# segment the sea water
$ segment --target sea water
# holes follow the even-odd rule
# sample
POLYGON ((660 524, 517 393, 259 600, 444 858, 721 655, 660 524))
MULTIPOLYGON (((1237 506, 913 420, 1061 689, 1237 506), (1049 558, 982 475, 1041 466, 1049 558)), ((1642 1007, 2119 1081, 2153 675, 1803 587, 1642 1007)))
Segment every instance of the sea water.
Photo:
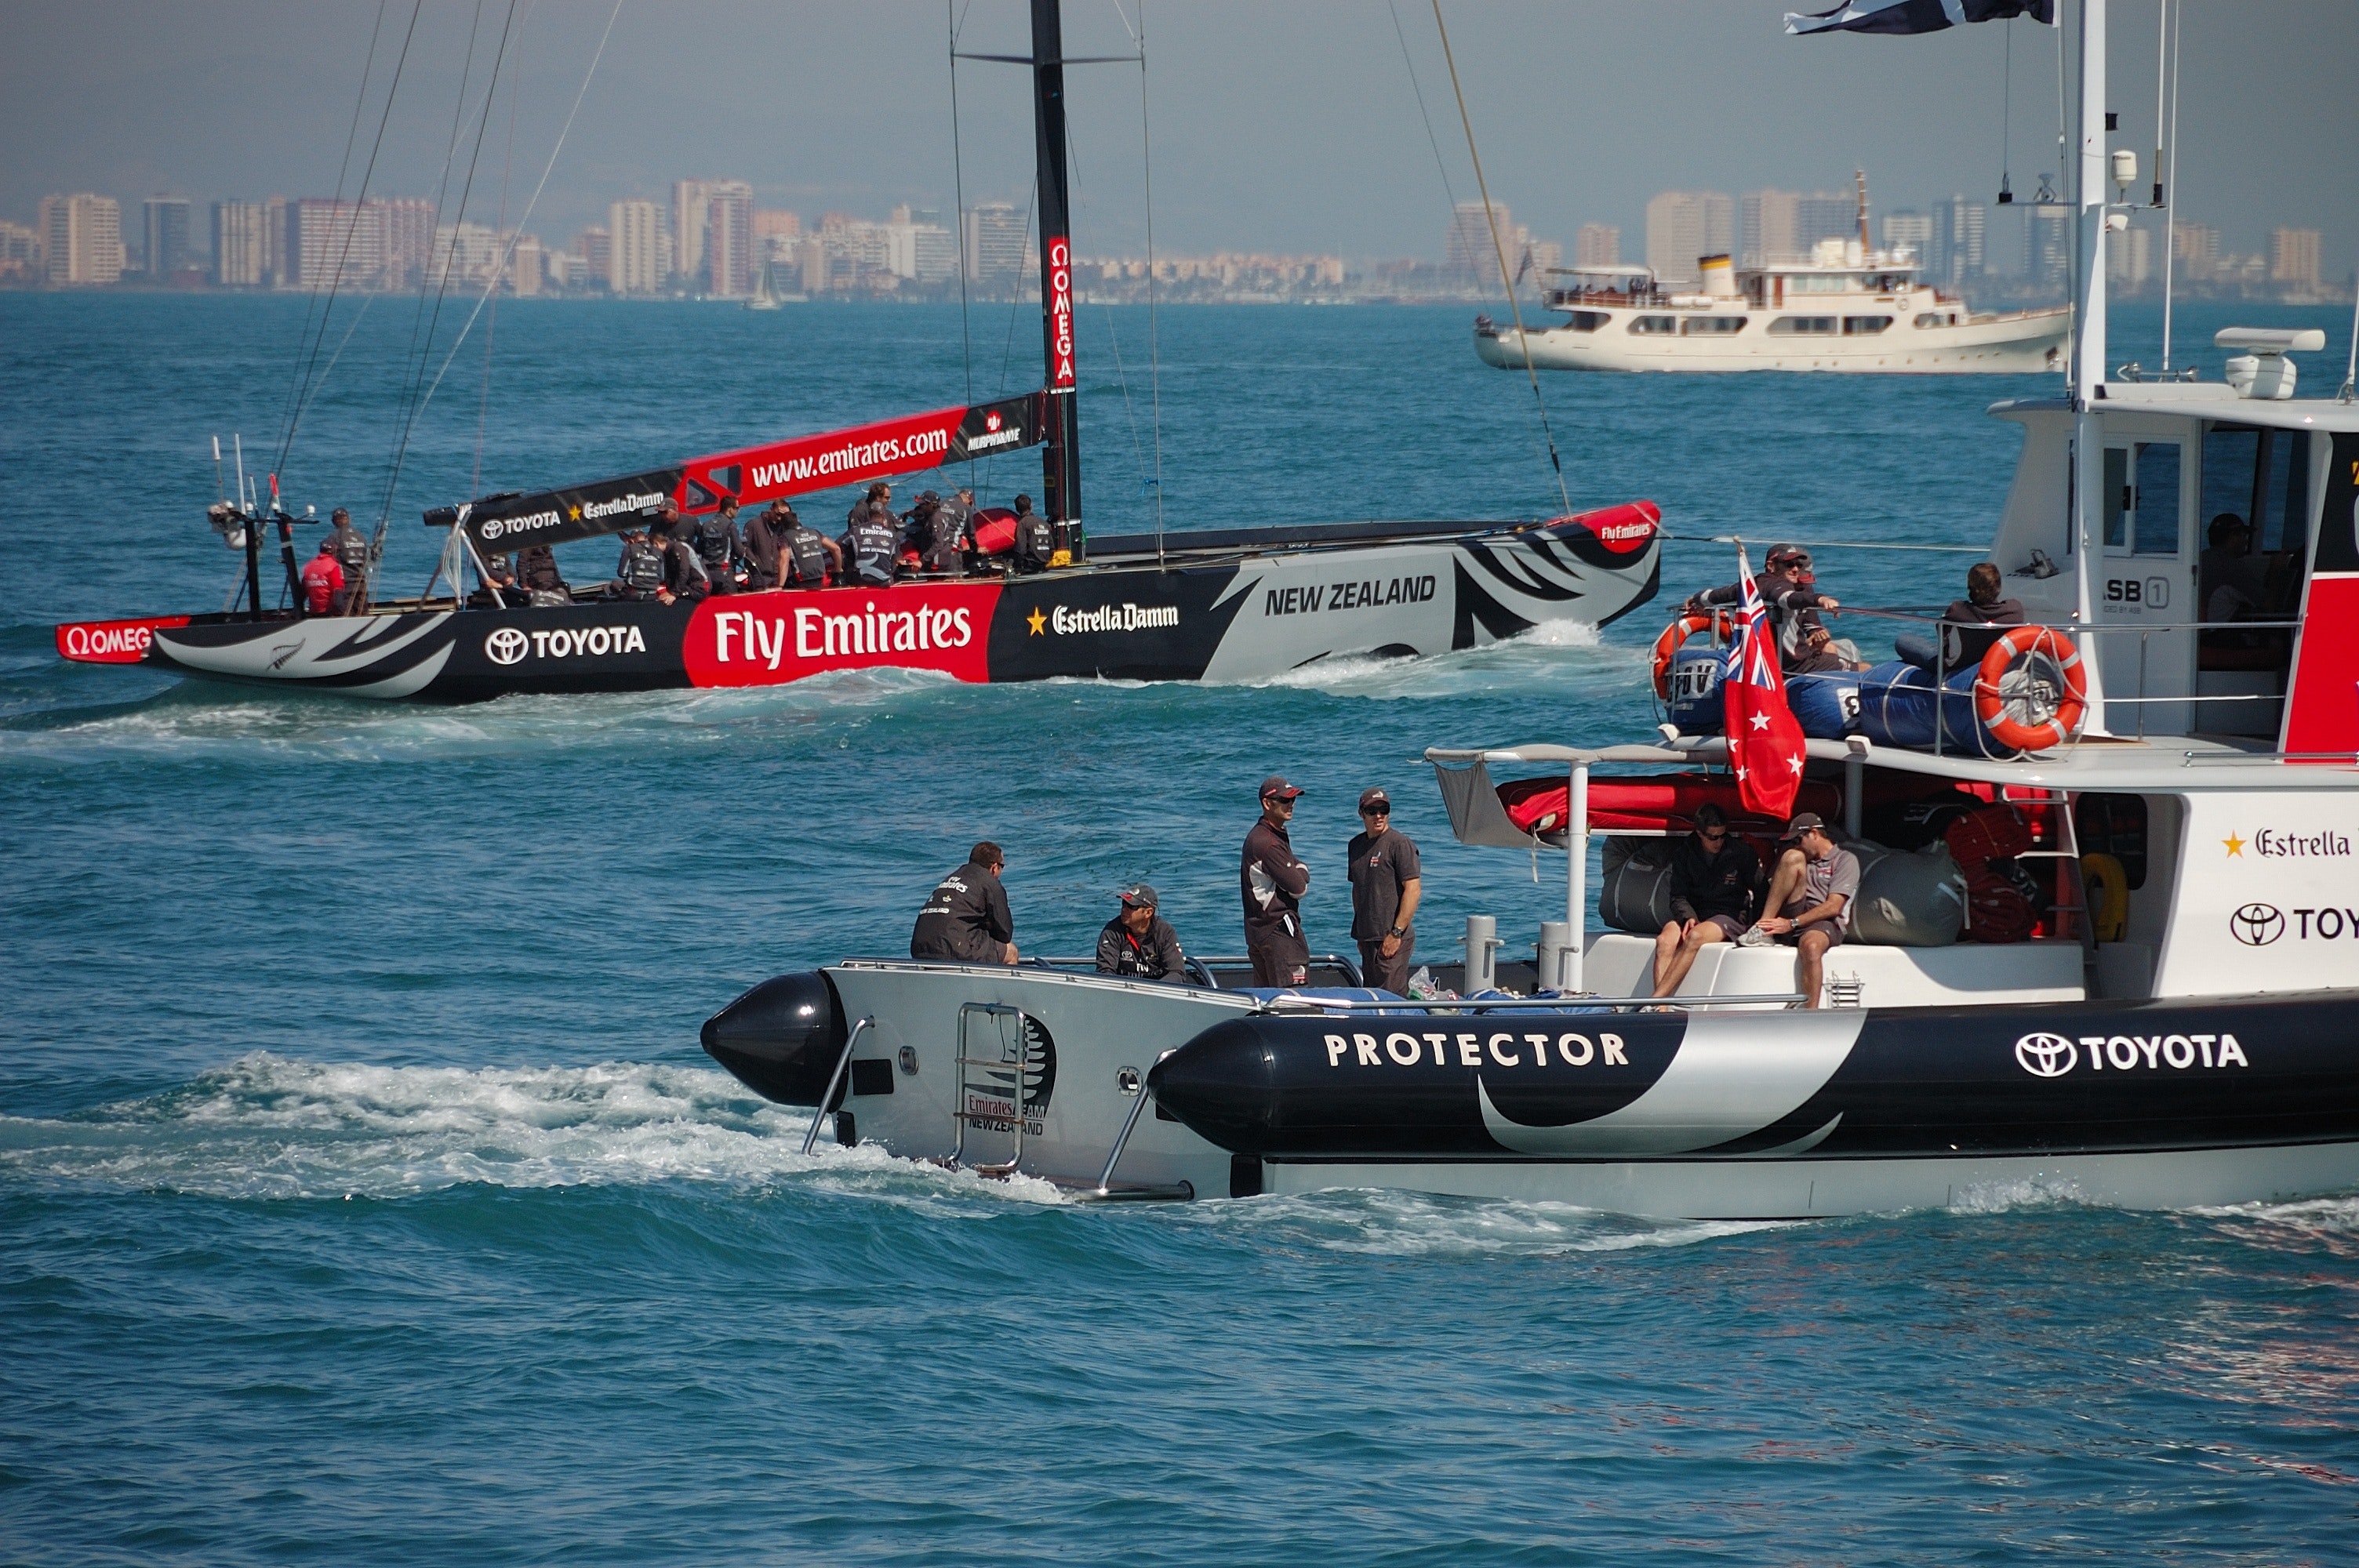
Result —
MULTIPOLYGON (((829 1144, 798 1153, 807 1115, 749 1096, 696 1048, 698 1023, 753 980, 851 954, 900 952, 918 903, 977 837, 1006 845, 1019 942, 1034 952, 1085 952, 1124 881, 1149 879, 1191 947, 1237 945, 1234 853, 1266 773, 1297 780, 1314 945, 1345 946, 1344 846, 1358 790, 1380 783, 1426 856, 1420 955, 1444 959, 1470 912, 1524 944, 1561 907, 1562 865, 1451 844, 1424 746, 1642 737, 1653 720, 1644 654, 1671 600, 1734 575, 1729 535, 1972 546, 1989 538, 2018 444, 1988 403, 2055 391, 2055 377, 1544 377, 1547 413, 1574 507, 1652 498, 1670 528, 1661 602, 1602 633, 1566 626, 1420 664, 1342 663, 1238 687, 1078 682, 986 688, 874 671, 768 690, 510 700, 437 710, 203 686, 54 657, 56 619, 218 608, 238 568, 201 521, 217 491, 208 437, 242 432, 248 473, 280 472, 288 504, 390 518, 389 581, 422 584, 434 558, 423 507, 1021 389, 1038 359, 1032 309, 506 302, 480 320, 415 419, 402 392, 442 369, 458 303, 423 355, 416 300, 339 304, 303 391, 304 299, 7 295, 0 319, 0 1558, 12 1562, 1773 1563, 2349 1562, 2359 1492, 2359 1202, 2132 1215, 2036 1185, 1962 1192, 1951 1209, 1784 1226, 1701 1225, 1377 1192, 1104 1209, 829 1144)), ((1099 533, 1375 517, 1540 517, 1561 509, 1531 387, 1474 361, 1462 309, 1089 308, 1083 314, 1085 515, 1099 533)), ((1972 554, 1827 550, 1820 582, 1849 604, 1940 606, 1972 554)), ((2304 378, 2332 384, 2349 329, 2329 312, 2183 307, 2177 351, 2217 373, 2219 324, 2326 325, 2304 378)), ((2117 310, 2115 358, 2158 359, 2158 313, 2117 310)), ((986 502, 1038 486, 1031 453, 977 469, 986 502)), ((577 582, 612 570, 605 541, 563 550, 577 582)), ((1889 622, 1842 623, 1878 656, 1889 622)), ((803 507, 832 527, 848 492, 803 507)))

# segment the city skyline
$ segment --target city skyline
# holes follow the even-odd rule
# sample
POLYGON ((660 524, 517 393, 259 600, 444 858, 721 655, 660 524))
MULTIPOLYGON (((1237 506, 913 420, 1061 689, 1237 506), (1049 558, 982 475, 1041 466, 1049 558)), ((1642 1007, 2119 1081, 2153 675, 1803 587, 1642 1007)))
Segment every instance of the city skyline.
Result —
MULTIPOLYGON (((1993 198, 2003 175, 2026 195, 2054 168, 2054 33, 2023 23, 1911 39, 1781 38, 1778 5, 1747 0, 1683 11, 1681 27, 1630 33, 1602 3, 1452 13, 1452 33, 1493 185, 1534 234, 1571 247, 1584 222, 1640 233, 1645 202, 1665 189, 1840 190, 1863 161, 1879 191, 1993 198), (2001 136, 2002 59, 2012 50, 2014 125, 2001 136), (1563 48, 1578 46, 1583 91, 1561 92, 1563 48)), ((1020 73, 973 64, 959 72, 962 168, 954 167, 941 13, 890 1, 853 12, 712 2, 652 13, 627 7, 529 228, 553 237, 603 222, 614 200, 665 200, 680 174, 723 172, 750 186, 752 208, 855 213, 875 222, 898 203, 947 211, 989 199, 1028 205, 1030 140, 1020 73)), ((1391 12, 1364 4, 1262 10, 1213 4, 1152 15, 1158 248, 1177 255, 1249 250, 1372 259, 1429 254, 1436 223, 1475 192, 1431 28, 1402 12, 1414 88, 1391 12)), ((228 0, 201 9, 102 0, 94 5, 20 7, 0 77, 0 217, 28 226, 42 195, 95 190, 134 207, 158 190, 210 199, 334 194, 339 160, 356 120, 374 131, 386 68, 355 115, 368 17, 228 0), (269 114, 224 114, 246 82, 269 92, 269 114)), ((2292 0, 2233 19, 2225 7, 2189 7, 2174 206, 2180 221, 2219 229, 2234 252, 2265 251, 2273 227, 2318 228, 2326 276, 2345 277, 2359 249, 2359 195, 2289 149, 2359 141, 2359 109, 2334 85, 2326 40, 2359 41, 2359 10, 2292 0)), ((605 22, 606 7, 548 0, 528 19, 489 122, 517 126, 498 181, 479 178, 468 218, 501 227, 518 216, 605 22)), ((1072 73, 1077 247, 1106 254, 1139 254, 1144 235, 1137 71, 1116 65, 1072 73)), ((449 152, 465 18, 427 11, 370 189, 430 193, 449 152)), ((2124 146, 2151 160, 2154 23, 2144 8, 2115 16, 2112 69, 2124 146)), ((1022 7, 986 2, 971 8, 963 49, 1022 48, 1022 7)), ((1071 8, 1068 52, 1120 54, 1130 39, 1109 10, 1071 8)))

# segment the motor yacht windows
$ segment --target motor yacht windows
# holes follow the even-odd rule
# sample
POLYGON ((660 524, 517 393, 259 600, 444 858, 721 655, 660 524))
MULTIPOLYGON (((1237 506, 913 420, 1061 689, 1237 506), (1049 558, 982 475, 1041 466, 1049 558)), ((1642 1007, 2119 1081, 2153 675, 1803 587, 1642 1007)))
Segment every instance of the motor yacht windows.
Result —
POLYGON ((1914 324, 1917 329, 1927 329, 1958 325, 1958 318, 1954 312, 1930 311, 1919 313, 1915 318, 1914 324))
POLYGON ((1862 336, 1880 334, 1893 326, 1894 319, 1887 316, 1847 316, 1843 319, 1843 334, 1848 336, 1862 336))
POLYGON ((1766 330, 1772 335, 1834 335, 1837 330, 1837 319, 1831 316, 1784 316, 1772 320, 1766 330))
POLYGON ((2128 889, 2135 891, 2144 886, 2147 871, 2147 811, 2146 798, 2136 794, 2082 794, 2074 804, 2074 824, 2078 845, 2083 857, 2104 854, 2120 862, 2128 889))
POLYGON ((2254 528, 2254 551, 2262 554, 2293 551, 2299 558, 2307 541, 2307 492, 2310 461, 2310 433, 2215 425, 2205 432, 2202 449, 2201 527, 2225 512, 2245 519, 2254 528))
POLYGON ((1858 276, 1845 274, 1799 273, 1786 276, 1786 290, 1790 294, 1842 294, 1862 292, 1863 281, 1858 276))
POLYGON ((1608 312, 1590 310, 1575 310, 1571 312, 1568 325, 1571 330, 1587 333, 1596 331, 1609 323, 1612 318, 1608 312))
POLYGON ((1627 330, 1632 334, 1675 335, 1679 330, 1678 319, 1670 316, 1639 315, 1632 318, 1627 330))
POLYGON ((2176 555, 2180 551, 2181 531, 2180 499, 2180 448, 2178 443, 2138 443, 2133 448, 2108 448, 2104 452, 2104 541, 2107 547, 2136 555, 2176 555))
POLYGON ((1743 316, 1711 316, 1689 319, 1681 324, 1683 335, 1695 336, 1732 335, 1742 331, 1750 319, 1743 316))

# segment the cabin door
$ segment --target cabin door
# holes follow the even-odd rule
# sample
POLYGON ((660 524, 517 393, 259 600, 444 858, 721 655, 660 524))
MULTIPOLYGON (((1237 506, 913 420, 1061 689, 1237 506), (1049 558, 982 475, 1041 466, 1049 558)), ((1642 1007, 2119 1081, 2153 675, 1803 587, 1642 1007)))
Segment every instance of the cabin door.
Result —
POLYGON ((2191 546, 2194 485, 2191 451, 2184 441, 2111 438, 2104 448, 2099 520, 2101 532, 2092 596, 2100 630, 2098 653, 2105 697, 2104 728, 2119 736, 2177 735, 2189 733, 2190 705, 2182 700, 2195 689, 2195 555, 2191 546))

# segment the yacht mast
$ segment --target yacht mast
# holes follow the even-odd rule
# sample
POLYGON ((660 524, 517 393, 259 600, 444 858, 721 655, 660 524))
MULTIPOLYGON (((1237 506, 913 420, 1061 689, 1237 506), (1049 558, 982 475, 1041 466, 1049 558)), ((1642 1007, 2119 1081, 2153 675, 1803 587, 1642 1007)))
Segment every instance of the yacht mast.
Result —
POLYGON ((1047 402, 1043 516, 1048 522, 1081 524, 1074 328, 1060 0, 1031 0, 1032 52, 1035 89, 1038 197, 1047 402))
MULTIPOLYGON (((2079 206, 2079 274, 2075 279, 2071 345, 2071 404, 2076 414, 2071 488, 2071 545, 2078 562, 2077 618, 2085 624, 2096 619, 2088 552, 2104 537, 2099 508, 2105 503, 2103 425, 2094 406, 2104 382, 2105 352, 2104 192, 2105 0, 2081 0, 2081 144, 2072 194, 2079 206)), ((2104 733, 2104 686, 2100 661, 2089 660, 2092 732, 2104 733)))

